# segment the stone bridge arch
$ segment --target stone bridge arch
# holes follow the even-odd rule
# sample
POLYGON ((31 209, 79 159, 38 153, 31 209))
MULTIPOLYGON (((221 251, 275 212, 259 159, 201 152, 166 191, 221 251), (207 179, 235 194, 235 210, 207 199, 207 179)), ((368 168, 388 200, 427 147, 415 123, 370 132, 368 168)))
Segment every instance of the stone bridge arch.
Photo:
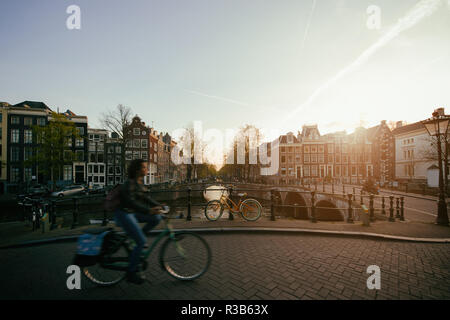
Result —
POLYGON ((319 221, 344 221, 345 218, 343 213, 341 211, 337 206, 335 202, 330 199, 324 199, 316 201, 315 205, 316 209, 315 211, 316 215, 316 219, 319 221))
POLYGON ((300 208, 288 207, 283 207, 282 213, 287 217, 290 217, 298 219, 309 219, 308 211, 309 213, 309 211, 307 207, 308 206, 307 202, 302 194, 298 192, 287 192, 286 199, 285 197, 284 204, 287 205, 298 205, 299 207, 300 208))

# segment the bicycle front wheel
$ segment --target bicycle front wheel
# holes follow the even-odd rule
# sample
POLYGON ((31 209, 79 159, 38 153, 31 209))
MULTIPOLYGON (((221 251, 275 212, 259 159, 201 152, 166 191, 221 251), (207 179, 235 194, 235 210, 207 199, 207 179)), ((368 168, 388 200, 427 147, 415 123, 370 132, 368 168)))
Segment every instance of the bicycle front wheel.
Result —
POLYGON ((113 253, 103 257, 101 259, 97 264, 88 267, 84 267, 82 271, 84 275, 88 279, 93 283, 99 286, 111 286, 116 284, 123 280, 126 276, 126 271, 128 267, 129 261, 129 253, 127 249, 124 245, 121 245, 119 249, 113 253))
POLYGON ((217 200, 212 200, 207 203, 207 204, 205 208, 205 216, 208 220, 212 221, 216 221, 217 220, 222 216, 223 210, 223 206, 221 202, 217 200))
POLYGON ((240 207, 240 212, 243 218, 246 220, 250 221, 254 221, 258 220, 261 215, 262 211, 262 207, 260 203, 256 200, 254 199, 247 199, 242 202, 242 203, 240 207))
POLYGON ((188 232, 181 232, 179 233, 175 233, 173 237, 170 237, 166 240, 161 248, 159 260, 162 268, 168 272, 171 276, 179 280, 193 280, 204 274, 208 269, 211 262, 211 251, 209 246, 205 240, 200 236, 196 234, 188 232))

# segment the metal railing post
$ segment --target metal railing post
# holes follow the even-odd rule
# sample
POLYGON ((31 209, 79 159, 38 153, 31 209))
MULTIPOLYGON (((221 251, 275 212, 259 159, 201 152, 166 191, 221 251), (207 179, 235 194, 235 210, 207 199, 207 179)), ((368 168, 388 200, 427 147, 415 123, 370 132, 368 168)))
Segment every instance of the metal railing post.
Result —
POLYGON ((51 202, 51 223, 50 230, 52 230, 56 228, 57 227, 56 222, 56 202, 57 201, 53 200, 51 202))
POLYGON ((374 195, 372 194, 370 194, 369 207, 370 221, 373 222, 375 221, 374 210, 374 195))
POLYGON ((311 191, 311 222, 315 223, 317 222, 315 212, 315 191, 311 191))
POLYGON ((399 204, 400 200, 397 196, 396 201, 396 219, 400 219, 400 206, 399 204))
POLYGON ((385 206, 385 198, 386 197, 382 196, 382 214, 385 215, 386 215, 385 206))
POLYGON ((78 202, 76 197, 73 198, 74 206, 73 217, 73 221, 71 229, 73 229, 78 226, 78 202))
POLYGON ((390 214, 389 221, 391 222, 395 222, 394 213, 394 206, 393 201, 394 197, 393 196, 389 196, 390 202, 390 209, 389 207, 390 214))
POLYGON ((363 196, 363 191, 361 188, 360 195, 360 204, 363 205, 364 205, 363 196))
POLYGON ((345 194, 345 186, 343 183, 342 188, 342 192, 344 196, 345 194))
POLYGON ((322 190, 324 194, 325 192, 325 179, 323 179, 322 190))
POLYGON ((399 199, 401 199, 401 214, 400 219, 401 221, 405 221, 404 214, 404 198, 403 196, 399 199))
MULTIPOLYGON (((234 220, 233 214, 231 209, 230 211, 229 209, 229 215, 228 220, 230 221, 234 220)), ((232 195, 233 189, 231 186, 229 189, 229 194, 230 200, 232 195)))
POLYGON ((107 216, 107 212, 104 208, 103 213, 103 217, 102 226, 106 226, 108 222, 107 216))
POLYGON ((188 214, 186 219, 187 221, 191 221, 192 220, 191 213, 191 187, 188 187, 188 214))
POLYGON ((271 191, 271 217, 271 221, 275 221, 276 219, 275 220, 274 204, 275 198, 274 194, 274 190, 272 188, 271 191))
POLYGON ((332 190, 332 194, 334 194, 334 181, 332 181, 332 186, 331 184, 332 190))
POLYGON ((352 208, 352 194, 348 194, 348 212, 347 223, 352 223, 354 222, 352 214, 353 209, 352 208))

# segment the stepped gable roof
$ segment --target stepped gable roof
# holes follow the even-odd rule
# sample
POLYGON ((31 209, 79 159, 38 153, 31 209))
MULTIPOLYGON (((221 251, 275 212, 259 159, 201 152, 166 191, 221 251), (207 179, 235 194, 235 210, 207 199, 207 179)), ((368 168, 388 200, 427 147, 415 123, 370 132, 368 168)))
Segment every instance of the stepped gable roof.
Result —
POLYGON ((52 111, 45 103, 36 101, 24 101, 22 102, 12 106, 15 107, 19 107, 23 108, 36 109, 52 111))

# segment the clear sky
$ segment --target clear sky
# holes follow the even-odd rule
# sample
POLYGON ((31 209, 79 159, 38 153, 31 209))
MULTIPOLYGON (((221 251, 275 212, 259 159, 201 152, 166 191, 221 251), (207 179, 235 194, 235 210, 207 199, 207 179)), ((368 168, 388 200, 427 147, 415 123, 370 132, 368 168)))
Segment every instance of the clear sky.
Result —
POLYGON ((376 125, 382 119, 413 122, 429 117, 434 108, 444 105, 450 113, 450 0, 154 0, 107 1, 103 0, 39 0, 1 0, 0 5, 0 100, 14 104, 26 100, 43 101, 53 108, 70 109, 78 114, 87 115, 91 126, 98 127, 98 118, 102 112, 120 103, 130 107, 157 130, 170 132, 195 120, 202 120, 204 128, 233 129, 248 122, 267 129, 276 128, 283 132, 300 130, 303 124, 318 123, 322 133, 340 130, 352 131, 358 125, 376 125), (81 30, 67 30, 66 25, 66 8, 73 3, 81 7, 81 30), (369 29, 366 24, 369 16, 366 11, 370 4, 381 8, 381 29, 369 29))

